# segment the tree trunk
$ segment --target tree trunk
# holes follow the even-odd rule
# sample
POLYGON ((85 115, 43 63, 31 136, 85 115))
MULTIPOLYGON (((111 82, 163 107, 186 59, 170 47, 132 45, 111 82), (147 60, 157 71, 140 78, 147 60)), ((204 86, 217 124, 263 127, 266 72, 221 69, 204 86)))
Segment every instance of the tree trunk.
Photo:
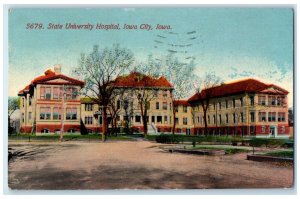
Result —
POLYGON ((204 126, 205 124, 204 129, 205 136, 209 135, 208 134, 207 121, 206 113, 207 114, 206 110, 205 109, 204 112, 204 126))
POLYGON ((141 105, 141 110, 142 118, 143 126, 144 136, 146 136, 148 131, 147 124, 147 103, 145 103, 145 107, 144 108, 142 102, 141 105))
POLYGON ((172 134, 174 135, 175 134, 176 122, 175 120, 176 116, 176 111, 174 105, 173 106, 173 121, 172 134))
POLYGON ((108 129, 107 113, 106 111, 107 107, 108 106, 103 106, 102 115, 103 113, 103 123, 102 132, 103 130, 102 135, 102 141, 104 142, 106 140, 108 129))

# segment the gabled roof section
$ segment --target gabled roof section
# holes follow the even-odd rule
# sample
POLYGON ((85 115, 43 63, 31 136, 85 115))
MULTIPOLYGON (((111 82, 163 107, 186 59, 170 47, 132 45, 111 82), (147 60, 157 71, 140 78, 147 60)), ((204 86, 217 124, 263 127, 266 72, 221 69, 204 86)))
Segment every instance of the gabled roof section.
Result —
POLYGON ((174 102, 174 106, 181 106, 179 105, 184 106, 190 106, 190 105, 187 100, 175 100, 174 102))
POLYGON ((77 85, 81 87, 83 87, 85 83, 84 82, 67 76, 60 73, 56 73, 50 69, 49 69, 44 72, 44 75, 42 75, 33 79, 30 84, 25 87, 24 89, 20 90, 18 94, 19 96, 23 95, 28 92, 29 92, 30 88, 34 87, 37 84, 46 84, 47 82, 48 81, 58 79, 62 79, 67 81, 69 83, 63 82, 65 83, 55 82, 49 82, 49 84, 62 84, 77 85))
POLYGON ((274 88, 272 89, 277 91, 275 92, 269 92, 272 94, 277 94, 286 95, 290 92, 276 85, 272 84, 266 84, 258 80, 251 78, 243 80, 237 81, 231 83, 223 84, 219 86, 203 90, 199 93, 194 94, 191 98, 187 99, 189 103, 202 99, 206 99, 209 95, 210 98, 223 97, 237 94, 246 93, 269 93, 266 91, 270 91, 269 88, 274 88))
POLYGON ((114 82, 114 85, 117 87, 126 87, 131 88, 138 87, 157 88, 173 88, 173 86, 166 78, 162 76, 158 78, 156 78, 146 75, 137 72, 133 72, 128 75, 118 77, 114 82))
POLYGON ((82 87, 84 86, 84 82, 67 76, 62 74, 57 74, 51 70, 50 69, 46 71, 45 71, 44 75, 37 77, 33 80, 32 80, 31 84, 34 85, 41 83, 44 83, 50 80, 57 79, 61 78, 62 79, 69 81, 71 85, 77 85, 82 87))

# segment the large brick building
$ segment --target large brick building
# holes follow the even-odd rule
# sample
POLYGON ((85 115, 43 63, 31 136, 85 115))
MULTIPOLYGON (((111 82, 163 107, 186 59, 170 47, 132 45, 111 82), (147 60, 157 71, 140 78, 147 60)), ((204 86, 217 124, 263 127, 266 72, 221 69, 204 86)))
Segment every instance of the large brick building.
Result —
POLYGON ((58 65, 54 67, 54 71, 49 69, 50 70, 45 71, 44 75, 38 77, 32 80, 30 84, 23 89, 19 91, 18 95, 21 99, 20 109, 21 109, 21 124, 20 132, 27 133, 36 132, 37 134, 44 133, 57 133, 61 131, 62 127, 64 132, 75 132, 80 133, 80 97, 78 93, 84 85, 84 82, 77 80, 61 74, 61 67, 58 65), (65 98, 61 97, 65 95, 65 98))
POLYGON ((288 137, 289 133, 288 122, 288 112, 287 97, 288 91, 273 84, 266 84, 260 81, 253 79, 248 79, 221 85, 205 90, 192 96, 188 101, 192 105, 194 121, 194 126, 193 133, 198 135, 200 134, 204 134, 204 113, 200 102, 210 97, 210 101, 206 116, 207 120, 208 131, 210 135, 236 135, 245 136, 268 137, 288 137))
MULTIPOLYGON (((287 91, 273 84, 266 84, 254 79, 247 79, 239 81, 228 83, 209 89, 210 97, 209 108, 207 112, 207 126, 209 135, 231 135, 265 137, 287 137, 289 133, 288 120, 287 91)), ((147 111, 148 133, 172 132, 173 122, 176 122, 175 132, 179 134, 204 135, 204 113, 200 102, 206 99, 208 90, 203 90, 186 100, 178 100, 174 102, 176 114, 173 119, 172 100, 173 85, 164 77, 155 78, 135 72, 119 77, 113 81, 117 88, 113 104, 108 107, 108 119, 110 123, 115 117, 115 126, 124 127, 125 123, 141 132, 143 131, 142 115, 139 100, 148 100, 147 111)), ((102 132, 102 126, 101 107, 89 98, 84 98, 79 95, 79 91, 83 88, 84 82, 62 75, 60 66, 55 66, 54 71, 48 69, 44 75, 38 77, 18 93, 21 98, 21 126, 20 131, 24 133, 59 133, 63 128, 63 132, 78 133, 84 131, 88 133, 102 132)))

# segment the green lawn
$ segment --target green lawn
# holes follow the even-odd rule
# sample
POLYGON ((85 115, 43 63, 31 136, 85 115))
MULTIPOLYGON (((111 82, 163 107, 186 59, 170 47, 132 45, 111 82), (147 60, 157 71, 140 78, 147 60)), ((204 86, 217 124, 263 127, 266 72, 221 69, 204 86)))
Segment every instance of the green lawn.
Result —
POLYGON ((203 149, 208 150, 224 150, 226 154, 232 154, 246 152, 250 151, 250 150, 242 148, 235 147, 221 146, 209 146, 197 145, 194 147, 190 145, 189 145, 185 147, 186 149, 191 150, 203 149))
POLYGON ((294 151, 272 151, 270 152, 264 153, 263 155, 275 157, 282 157, 289 158, 293 158, 294 155, 294 151))

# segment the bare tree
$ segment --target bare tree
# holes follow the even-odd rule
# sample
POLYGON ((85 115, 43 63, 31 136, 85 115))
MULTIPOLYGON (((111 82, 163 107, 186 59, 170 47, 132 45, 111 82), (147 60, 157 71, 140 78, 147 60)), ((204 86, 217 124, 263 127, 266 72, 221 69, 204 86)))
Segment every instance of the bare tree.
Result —
POLYGON ((106 48, 99 50, 97 45, 95 45, 93 50, 94 51, 86 55, 82 53, 78 67, 74 71, 75 74, 84 78, 86 85, 83 90, 83 93, 92 100, 99 105, 102 109, 103 124, 102 141, 106 141, 105 140, 108 130, 107 109, 113 97, 113 94, 116 88, 114 85, 115 78, 125 73, 133 62, 133 55, 131 51, 127 49, 122 48, 118 45, 114 45, 110 48, 106 48))
POLYGON ((16 110, 20 108, 20 98, 18 97, 8 97, 8 129, 9 127, 8 131, 10 135, 11 134, 13 130, 12 126, 11 128, 11 123, 10 118, 11 116, 15 111, 16 110))
POLYGON ((215 93, 213 88, 219 86, 221 82, 221 79, 214 74, 210 73, 206 73, 202 82, 200 85, 196 85, 196 94, 197 100, 199 100, 203 110, 204 126, 204 131, 206 136, 208 135, 208 131, 207 112, 210 106, 211 99, 212 99, 215 93))
POLYGON ((171 96, 172 100, 172 112, 174 120, 172 130, 172 134, 176 133, 175 132, 176 126, 175 117, 176 119, 176 111, 175 107, 176 105, 176 101, 187 97, 191 94, 191 90, 190 88, 192 87, 193 83, 197 78, 197 77, 194 73, 194 69, 195 65, 194 63, 194 59, 193 59, 187 64, 179 61, 178 58, 174 57, 171 53, 167 58, 165 67, 160 67, 164 69, 162 74, 173 84, 174 89, 171 96))

